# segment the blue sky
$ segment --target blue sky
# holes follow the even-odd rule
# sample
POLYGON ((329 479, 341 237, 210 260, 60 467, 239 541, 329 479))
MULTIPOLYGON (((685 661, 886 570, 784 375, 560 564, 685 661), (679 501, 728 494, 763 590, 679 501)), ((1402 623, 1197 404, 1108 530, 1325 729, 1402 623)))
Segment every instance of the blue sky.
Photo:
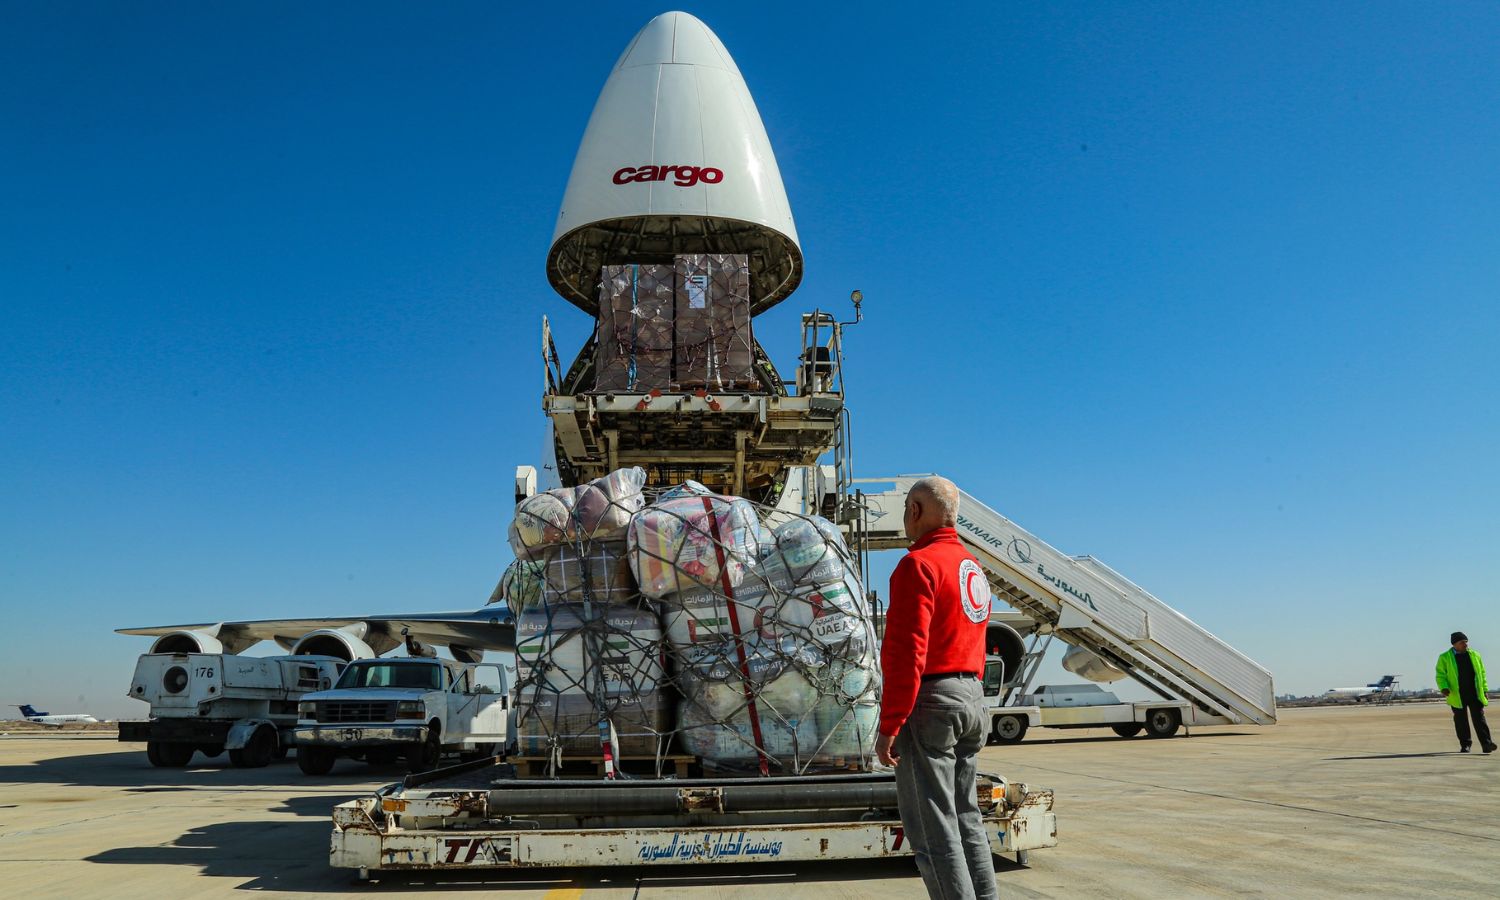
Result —
MULTIPOLYGON (((1491 4, 1031 4, 840 6, 711 3, 688 7, 723 38, 747 78, 774 145, 803 242, 808 274, 794 298, 756 321, 757 335, 784 365, 794 353, 797 312, 864 290, 868 320, 847 337, 860 476, 938 470, 1065 552, 1094 554, 1272 669, 1280 691, 1311 692, 1398 672, 1423 686, 1450 630, 1464 628, 1479 649, 1500 648, 1497 410, 1500 259, 1500 9, 1491 4)), ((543 261, 577 141, 609 68, 632 34, 662 7, 631 3, 522 9, 494 4, 10 4, 0 37, 0 597, 10 624, 0 683, 43 708, 140 715, 122 695, 143 640, 112 635, 113 627, 205 619, 472 608, 485 601, 502 567, 513 466, 540 459, 538 332, 545 313, 570 353, 592 324, 547 288, 543 261)))

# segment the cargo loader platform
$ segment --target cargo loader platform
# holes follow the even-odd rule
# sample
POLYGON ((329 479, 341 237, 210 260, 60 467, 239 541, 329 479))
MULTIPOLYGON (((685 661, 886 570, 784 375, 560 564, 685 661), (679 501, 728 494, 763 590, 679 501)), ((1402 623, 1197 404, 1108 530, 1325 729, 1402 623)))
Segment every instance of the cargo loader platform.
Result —
MULTIPOLYGON (((911 855, 896 809, 894 775, 887 773, 808 775, 799 777, 561 781, 515 780, 500 760, 486 760, 412 777, 368 797, 341 804, 334 808, 331 865, 358 870, 362 880, 386 870, 644 865, 651 866, 714 862, 776 862, 879 858, 911 855)), ((1013 854, 1024 864, 1028 851, 1057 845, 1052 792, 982 774, 978 789, 985 830, 994 854, 1013 854)))

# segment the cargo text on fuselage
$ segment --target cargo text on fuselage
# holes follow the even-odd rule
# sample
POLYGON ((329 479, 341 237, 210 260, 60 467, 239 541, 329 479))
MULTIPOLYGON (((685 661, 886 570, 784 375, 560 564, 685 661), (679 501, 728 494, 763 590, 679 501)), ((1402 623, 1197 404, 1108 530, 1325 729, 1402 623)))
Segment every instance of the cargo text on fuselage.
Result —
POLYGON ((718 168, 684 165, 647 165, 638 167, 622 167, 615 172, 612 179, 615 184, 620 185, 639 182, 651 182, 672 180, 677 186, 690 187, 702 182, 706 184, 719 184, 724 178, 724 172, 718 168))

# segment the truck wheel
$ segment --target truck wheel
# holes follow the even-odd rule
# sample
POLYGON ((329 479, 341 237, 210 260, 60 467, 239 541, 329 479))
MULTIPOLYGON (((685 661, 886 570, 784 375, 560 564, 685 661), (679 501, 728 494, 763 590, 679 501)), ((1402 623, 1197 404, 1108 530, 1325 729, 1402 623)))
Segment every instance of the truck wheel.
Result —
POLYGON ((1148 737, 1155 738, 1164 738, 1169 737, 1176 733, 1181 723, 1179 710, 1170 708, 1150 710, 1145 726, 1148 737))
POLYGON ((192 745, 157 742, 148 742, 147 747, 148 760, 155 766, 169 768, 181 768, 186 766, 191 760, 196 748, 192 745))
POLYGON ((1143 730, 1144 725, 1140 723, 1124 723, 1112 725, 1111 730, 1120 737, 1125 738, 1131 738, 1139 734, 1143 730))
POLYGON ((412 745, 406 752, 406 758, 409 771, 415 773, 429 771, 437 766, 441 753, 440 735, 436 727, 429 730, 427 739, 421 744, 412 745))
POLYGON ((327 748, 314 746, 298 745, 296 756, 299 769, 306 775, 320 776, 328 774, 333 767, 337 756, 336 752, 327 748))
POLYGON ((255 768, 266 767, 270 762, 275 750, 276 736, 271 728, 264 726, 256 729, 244 748, 229 751, 231 763, 236 767, 255 768))
POLYGON ((999 744, 1012 744, 1019 743, 1024 737, 1029 725, 1027 717, 1014 715, 1002 715, 994 719, 992 734, 993 740, 999 744))
POLYGON ((222 744, 214 745, 198 745, 197 750, 206 758, 214 758, 219 756, 224 753, 224 748, 222 744))

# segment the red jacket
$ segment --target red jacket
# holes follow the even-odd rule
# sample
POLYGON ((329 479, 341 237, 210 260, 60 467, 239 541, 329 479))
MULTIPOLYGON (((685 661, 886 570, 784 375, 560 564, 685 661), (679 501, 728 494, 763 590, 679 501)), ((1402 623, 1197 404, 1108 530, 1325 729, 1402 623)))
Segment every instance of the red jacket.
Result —
POLYGON ((916 541, 892 573, 881 659, 884 681, 879 732, 895 737, 913 709, 922 675, 956 672, 984 672, 985 634, 990 612, 990 590, 986 576, 975 559, 964 548, 953 528, 938 528, 916 541))

